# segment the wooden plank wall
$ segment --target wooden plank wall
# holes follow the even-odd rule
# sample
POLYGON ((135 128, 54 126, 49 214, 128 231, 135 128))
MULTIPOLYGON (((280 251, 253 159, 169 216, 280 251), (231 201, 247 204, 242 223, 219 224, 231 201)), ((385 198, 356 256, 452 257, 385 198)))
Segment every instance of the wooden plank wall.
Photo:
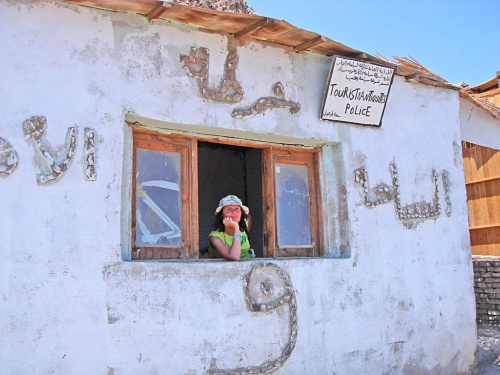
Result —
POLYGON ((464 168, 468 203, 469 224, 472 255, 489 255, 500 256, 500 151, 485 147, 464 142, 462 151, 463 151, 464 168))

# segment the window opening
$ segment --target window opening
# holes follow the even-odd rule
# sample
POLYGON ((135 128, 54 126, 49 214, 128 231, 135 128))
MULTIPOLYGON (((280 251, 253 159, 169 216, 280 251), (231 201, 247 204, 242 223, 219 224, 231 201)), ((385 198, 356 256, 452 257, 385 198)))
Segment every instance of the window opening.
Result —
POLYGON ((252 226, 249 236, 250 243, 258 258, 263 256, 262 191, 262 153, 260 149, 199 141, 198 146, 198 194, 199 240, 200 258, 206 258, 208 247, 208 235, 213 229, 215 216, 214 212, 221 198, 230 194, 238 195, 249 208, 252 220, 252 226))
POLYGON ((132 205, 131 229, 132 237, 132 259, 202 259, 207 257, 209 233, 213 230, 215 209, 222 197, 232 194, 239 196, 250 209, 252 227, 249 233, 250 244, 257 257, 309 257, 322 255, 323 246, 319 221, 322 216, 318 187, 318 149, 307 149, 300 147, 275 146, 248 141, 231 139, 223 140, 171 134, 167 135, 144 129, 133 129, 132 205))

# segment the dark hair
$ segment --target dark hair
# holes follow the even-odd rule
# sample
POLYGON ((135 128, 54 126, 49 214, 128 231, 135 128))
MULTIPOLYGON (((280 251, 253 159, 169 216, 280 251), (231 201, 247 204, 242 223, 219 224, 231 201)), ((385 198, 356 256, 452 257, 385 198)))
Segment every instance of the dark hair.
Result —
MULTIPOLYGON (((222 214, 223 209, 221 209, 216 215, 215 217, 214 230, 218 231, 223 232, 225 231, 225 227, 223 223, 222 214)), ((246 224, 247 215, 242 209, 241 211, 241 218, 239 222, 239 226, 240 232, 244 232, 243 231, 247 232, 247 222, 246 224)))

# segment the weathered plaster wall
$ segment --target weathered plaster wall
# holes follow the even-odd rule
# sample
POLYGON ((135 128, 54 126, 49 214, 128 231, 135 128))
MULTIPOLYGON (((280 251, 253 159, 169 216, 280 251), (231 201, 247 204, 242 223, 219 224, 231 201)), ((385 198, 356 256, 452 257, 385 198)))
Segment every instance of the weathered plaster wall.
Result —
POLYGON ((486 111, 478 107, 464 99, 460 97, 460 117, 459 117, 462 135, 463 140, 483 146, 495 149, 500 149, 500 120, 493 117, 486 111))
MULTIPOLYGON (((126 112, 181 125, 200 125, 223 130, 243 130, 256 134, 299 138, 342 146, 324 151, 321 168, 324 197, 339 205, 338 191, 345 191, 348 218, 325 217, 327 231, 347 231, 351 257, 342 259, 283 260, 273 262, 289 275, 296 296, 297 340, 293 352, 276 374, 467 374, 474 365, 475 337, 474 296, 460 145, 459 102, 457 93, 395 78, 381 129, 318 121, 318 113, 331 58, 253 42, 236 43, 239 62, 236 74, 245 94, 240 104, 216 103, 200 96, 195 80, 187 76, 178 58, 192 47, 207 47, 210 51, 210 87, 219 85, 227 52, 227 38, 160 21, 151 26, 140 16, 106 12, 52 2, 24 2, 0 1, 1 94, 5 104, 0 107, 0 137, 10 142, 20 159, 13 173, 0 177, 1 217, 0 330, 0 370, 7 373, 133 374, 138 373, 203 374, 210 368, 252 367, 279 356, 288 338, 289 303, 265 313, 252 313, 246 306, 242 279, 254 262, 125 262, 127 232, 130 134, 123 120, 126 112), (435 193, 432 170, 449 172, 449 187, 452 215, 445 215, 445 194, 439 178, 441 214, 434 220, 423 220, 413 230, 402 226, 392 202, 369 209, 364 204, 364 189, 354 181, 354 169, 366 168, 372 187, 379 183, 391 184, 390 162, 397 164, 402 204, 432 200, 435 193), (36 176, 43 161, 32 143, 25 140, 21 123, 35 114, 47 116, 46 141, 56 150, 64 147, 67 128, 77 125, 78 133, 74 159, 60 179, 48 185, 37 185, 36 176), (273 109, 243 120, 230 116, 233 108, 250 105, 259 97, 272 95, 271 86, 279 80, 284 86, 285 98, 301 104, 301 110, 292 116, 287 109, 273 109), (95 129, 96 181, 85 180, 84 127, 95 129), (332 186, 341 176, 346 184, 339 189, 332 186)), ((339 237, 328 235, 330 251, 339 237)))

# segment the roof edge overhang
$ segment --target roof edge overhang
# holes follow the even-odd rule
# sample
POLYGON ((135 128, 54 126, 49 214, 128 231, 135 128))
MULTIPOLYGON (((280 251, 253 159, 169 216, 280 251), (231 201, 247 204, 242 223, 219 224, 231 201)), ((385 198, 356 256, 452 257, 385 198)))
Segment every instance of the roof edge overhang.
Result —
POLYGON ((160 19, 177 22, 195 27, 202 31, 208 31, 232 36, 238 40, 251 40, 265 42, 290 47, 297 53, 306 52, 311 52, 329 56, 339 55, 389 66, 396 68, 396 74, 404 77, 408 80, 459 91, 459 88, 424 71, 407 66, 403 66, 349 47, 317 33, 296 27, 285 21, 258 15, 226 12, 188 6, 168 1, 146 0, 63 0, 63 2, 115 12, 133 13, 145 17, 150 22, 160 19))

